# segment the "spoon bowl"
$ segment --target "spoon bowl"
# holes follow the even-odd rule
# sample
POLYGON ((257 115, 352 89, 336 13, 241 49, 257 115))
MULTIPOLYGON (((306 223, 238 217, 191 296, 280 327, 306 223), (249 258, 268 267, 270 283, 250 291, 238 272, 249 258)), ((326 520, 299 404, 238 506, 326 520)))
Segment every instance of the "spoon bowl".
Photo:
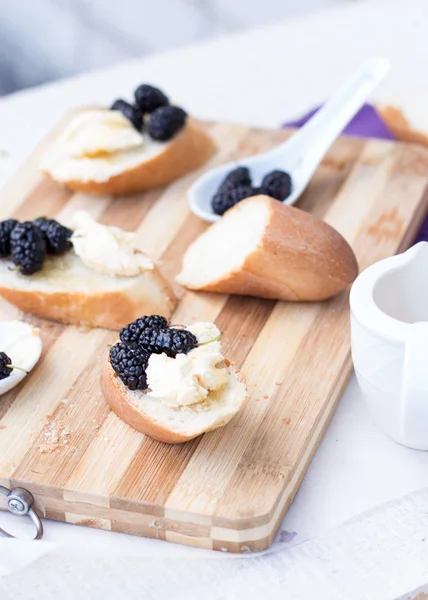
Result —
POLYGON ((294 204, 305 190, 314 172, 331 145, 362 106, 371 92, 385 76, 391 67, 389 61, 382 58, 373 58, 360 68, 346 84, 299 130, 289 139, 272 150, 237 161, 227 163, 210 170, 197 179, 187 193, 191 210, 202 219, 212 223, 221 217, 213 212, 211 204, 212 198, 228 173, 239 166, 247 166, 250 170, 254 186, 258 187, 266 174, 274 170, 286 171, 292 178, 292 193, 284 200, 284 204, 294 204))

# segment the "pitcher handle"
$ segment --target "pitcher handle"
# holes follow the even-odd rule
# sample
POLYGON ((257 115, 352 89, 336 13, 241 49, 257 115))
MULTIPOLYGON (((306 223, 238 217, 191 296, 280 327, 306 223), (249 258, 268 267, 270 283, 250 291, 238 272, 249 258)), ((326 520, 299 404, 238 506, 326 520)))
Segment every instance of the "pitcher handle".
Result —
POLYGON ((405 349, 402 391, 401 416, 401 438, 403 444, 417 449, 428 450, 428 323, 415 323, 410 327, 406 342, 405 349))

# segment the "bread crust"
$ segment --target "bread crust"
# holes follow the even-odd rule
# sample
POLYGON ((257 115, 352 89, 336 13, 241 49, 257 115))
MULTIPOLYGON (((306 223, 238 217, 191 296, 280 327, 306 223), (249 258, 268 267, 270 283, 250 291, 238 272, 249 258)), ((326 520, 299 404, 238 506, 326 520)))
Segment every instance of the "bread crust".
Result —
MULTIPOLYGON (((140 432, 158 441, 170 444, 176 444, 183 443, 195 438, 204 433, 217 428, 225 424, 216 422, 210 427, 190 435, 181 434, 171 430, 154 421, 140 410, 131 400, 132 391, 127 390, 114 371, 108 361, 106 361, 102 370, 100 379, 101 389, 105 399, 111 409, 118 417, 130 426, 140 432)), ((236 370, 235 373, 242 382, 242 378, 236 370)), ((241 409, 244 404, 247 398, 246 397, 241 404, 241 409)))
MULTIPOLYGON (((216 149, 212 139, 194 119, 188 118, 184 127, 170 142, 165 145, 165 149, 160 153, 132 168, 112 177, 108 181, 100 182, 92 180, 88 181, 73 180, 61 182, 69 188, 77 192, 117 196, 135 193, 166 185, 187 173, 199 168, 209 159, 216 149)), ((50 176, 49 171, 44 171, 50 176)))
POLYGON ((0 284, 0 295, 24 312, 29 313, 41 318, 68 324, 116 330, 120 329, 143 314, 159 314, 166 317, 170 316, 176 304, 176 298, 169 284, 159 272, 154 272, 149 275, 155 278, 162 290, 164 297, 163 307, 147 295, 143 297, 144 279, 136 278, 136 286, 127 290, 115 290, 87 294, 79 292, 47 292, 40 290, 34 290, 5 287, 0 284))
MULTIPOLYGON (((189 288, 222 293, 245 295, 289 301, 320 301, 336 295, 353 282, 358 273, 358 265, 352 249, 343 237, 334 229, 326 223, 299 209, 284 204, 267 196, 254 196, 239 203, 227 213, 244 209, 247 202, 263 202, 269 212, 269 218, 259 245, 246 257, 241 267, 216 280, 201 286, 193 286, 191 281, 179 275, 176 280, 189 288)), ((221 220, 213 226, 221 228, 221 220)))
POLYGON ((383 107, 378 107, 377 111, 380 115, 396 139, 410 143, 415 143, 428 148, 428 135, 422 132, 412 128, 401 109, 394 106, 385 106, 383 107))

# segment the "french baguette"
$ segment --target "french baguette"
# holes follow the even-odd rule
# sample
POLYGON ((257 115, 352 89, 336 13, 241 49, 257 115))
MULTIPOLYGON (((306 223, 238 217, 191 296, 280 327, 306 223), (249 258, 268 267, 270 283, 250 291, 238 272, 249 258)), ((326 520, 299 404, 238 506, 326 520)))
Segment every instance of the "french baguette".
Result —
POLYGON ((391 106, 385 106, 377 107, 377 111, 388 127, 396 139, 402 141, 421 145, 428 148, 428 134, 422 131, 413 128, 403 112, 399 107, 391 106))
POLYGON ((42 161, 41 169, 53 179, 73 190, 79 192, 117 196, 135 193, 166 185, 189 172, 198 169, 208 160, 215 150, 215 145, 211 138, 194 119, 188 118, 184 127, 172 140, 158 145, 158 150, 147 154, 144 148, 122 153, 113 163, 111 157, 98 157, 82 159, 64 159, 69 161, 61 163, 60 154, 55 160, 55 146, 48 152, 49 160, 42 161), (90 161, 94 172, 101 168, 104 173, 112 173, 100 180, 88 174, 88 161, 90 161), (78 175, 70 179, 66 174, 71 170, 78 175))
POLYGON ((137 390, 132 392, 125 386, 116 374, 107 360, 101 375, 101 388, 106 401, 115 414, 130 426, 156 440, 170 444, 176 444, 185 442, 197 437, 203 433, 223 426, 237 413, 244 404, 247 398, 246 388, 241 376, 232 366, 228 367, 231 374, 227 386, 219 391, 211 394, 210 399, 202 404, 174 408, 166 405, 160 400, 151 396, 149 392, 137 390))
POLYGON ((358 273, 358 265, 352 249, 342 236, 328 224, 301 210, 284 204, 267 196, 259 195, 244 200, 226 212, 224 216, 205 231, 188 249, 184 257, 181 273, 176 278, 181 285, 191 289, 293 301, 319 301, 337 294, 353 282, 358 273))
POLYGON ((24 312, 43 318, 70 324, 118 330, 143 314, 158 314, 169 317, 176 303, 176 298, 169 284, 156 268, 134 276, 115 276, 100 273, 85 266, 79 257, 72 251, 58 257, 46 257, 42 270, 30 276, 25 276, 16 271, 12 262, 8 260, 0 260, 0 295, 24 312))

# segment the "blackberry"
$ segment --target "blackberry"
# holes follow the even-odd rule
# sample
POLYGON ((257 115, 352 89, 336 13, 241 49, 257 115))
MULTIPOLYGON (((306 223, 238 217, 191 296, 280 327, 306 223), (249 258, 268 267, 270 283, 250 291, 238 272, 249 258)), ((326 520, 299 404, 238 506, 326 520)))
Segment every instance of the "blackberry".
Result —
POLYGON ((158 108, 169 104, 169 99, 162 91, 157 88, 147 84, 141 84, 135 91, 135 98, 137 106, 141 109, 143 113, 150 113, 158 108))
POLYGON ((228 210, 244 199, 257 194, 258 190, 250 186, 240 186, 232 189, 228 191, 220 192, 214 195, 212 199, 212 208, 215 214, 222 215, 228 210))
POLYGON ((120 332, 120 338, 123 343, 128 344, 134 344, 138 343, 141 335, 146 328, 150 328, 155 330, 166 329, 168 325, 167 319, 161 316, 155 315, 150 316, 144 316, 134 321, 125 327, 120 332))
POLYGON ((182 109, 178 107, 169 105, 160 107, 151 113, 147 121, 147 130, 149 134, 154 140, 161 141, 167 141, 174 137, 174 136, 184 125, 188 114, 182 109))
POLYGON ((122 99, 117 99, 111 106, 110 110, 118 110, 131 122, 135 129, 140 132, 142 128, 143 124, 143 114, 141 109, 130 104, 122 99))
POLYGON ((248 167, 238 167, 230 172, 223 181, 220 185, 217 193, 228 191, 235 188, 245 186, 243 187, 251 186, 252 184, 251 176, 248 167))
POLYGON ((139 339, 139 344, 149 353, 161 354, 164 353, 171 358, 175 358, 177 354, 186 354, 197 346, 198 342, 196 337, 189 331, 182 329, 176 329, 172 328, 166 329, 162 329, 146 328, 141 335, 139 339))
POLYGON ((20 272, 25 275, 30 275, 38 271, 42 268, 46 253, 46 245, 43 234, 38 226, 29 221, 17 224, 11 232, 10 241, 11 254, 13 262, 20 268, 20 272))
POLYGON ((10 235, 12 230, 18 223, 18 221, 14 219, 8 219, 0 222, 0 258, 7 258, 10 254, 10 235))
POLYGON ((0 352, 0 380, 4 379, 8 377, 9 377, 12 372, 13 368, 11 366, 11 360, 4 352, 0 352))
POLYGON ((149 358, 149 354, 140 347, 136 346, 132 347, 122 343, 118 343, 111 347, 109 353, 111 366, 125 385, 131 390, 143 390, 147 388, 146 370, 149 358))
POLYGON ((70 239, 73 233, 70 229, 62 225, 53 219, 48 219, 44 217, 40 217, 33 222, 37 225, 44 235, 46 246, 46 252, 49 254, 60 255, 68 251, 72 248, 72 243, 70 239))
POLYGON ((266 175, 262 180, 261 189, 261 193, 265 194, 275 199, 282 201, 286 199, 290 195, 292 187, 292 183, 290 175, 286 172, 279 170, 274 170, 266 175))

